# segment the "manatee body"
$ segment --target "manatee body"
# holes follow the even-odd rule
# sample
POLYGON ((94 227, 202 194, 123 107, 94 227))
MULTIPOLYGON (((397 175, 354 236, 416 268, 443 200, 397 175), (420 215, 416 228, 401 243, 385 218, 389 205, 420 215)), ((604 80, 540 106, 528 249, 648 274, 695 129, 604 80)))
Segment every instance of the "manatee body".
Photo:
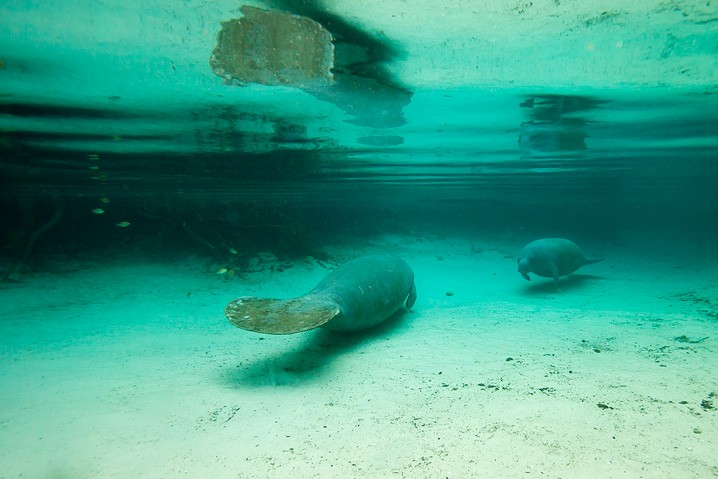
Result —
POLYGON ((256 332, 271 334, 289 334, 301 332, 322 326, 333 331, 355 331, 373 326, 387 319, 405 303, 407 308, 411 308, 416 300, 416 290, 413 271, 401 258, 390 255, 373 255, 362 257, 346 262, 328 274, 308 294, 287 300, 266 298, 241 297, 230 302, 225 309, 225 316, 237 327, 256 332))
POLYGON ((587 259, 579 247, 571 241, 563 238, 545 238, 533 241, 525 246, 521 251, 518 258, 518 271, 525 279, 530 281, 529 272, 540 276, 554 279, 554 283, 558 285, 559 277, 572 273, 584 265, 599 262, 604 258, 587 259))

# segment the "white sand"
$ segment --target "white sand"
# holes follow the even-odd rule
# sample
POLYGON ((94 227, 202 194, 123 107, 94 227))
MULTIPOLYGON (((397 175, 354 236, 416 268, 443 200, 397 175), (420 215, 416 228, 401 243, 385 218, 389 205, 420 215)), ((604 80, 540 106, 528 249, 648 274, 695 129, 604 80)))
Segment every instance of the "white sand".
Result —
POLYGON ((222 315, 224 303, 242 294, 283 297, 304 293, 327 272, 315 261, 301 262, 284 271, 226 280, 205 271, 201 260, 176 265, 120 262, 81 266, 75 273, 27 275, 22 283, 0 289, 0 478, 349 477, 460 478, 464 477, 671 478, 718 476, 718 412, 701 406, 703 400, 718 405, 718 320, 706 313, 718 309, 718 263, 632 251, 585 250, 605 254, 607 261, 584 267, 555 293, 547 280, 524 281, 516 271, 512 256, 522 244, 501 245, 468 241, 389 237, 331 252, 342 259, 378 250, 400 253, 415 269, 419 297, 415 309, 365 334, 349 337, 318 331, 289 336, 263 336, 234 328, 222 315), (681 335, 703 342, 676 342, 681 335))

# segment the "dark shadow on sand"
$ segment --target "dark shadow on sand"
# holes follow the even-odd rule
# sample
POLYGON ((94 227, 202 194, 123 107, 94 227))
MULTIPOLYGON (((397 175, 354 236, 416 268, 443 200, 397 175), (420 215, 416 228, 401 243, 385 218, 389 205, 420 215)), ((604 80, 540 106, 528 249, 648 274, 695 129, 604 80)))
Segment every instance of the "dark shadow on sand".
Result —
POLYGON ((341 355, 352 354, 361 348, 363 344, 393 335, 405 327, 413 319, 415 314, 402 308, 390 318, 372 328, 352 333, 340 333, 328 331, 320 328, 301 334, 307 337, 286 351, 277 351, 271 348, 271 336, 264 341, 267 345, 268 353, 266 357, 244 361, 238 356, 238 364, 224 373, 220 379, 231 388, 247 388, 289 386, 307 383, 320 378, 333 360, 341 355))
POLYGON ((560 278, 558 288, 555 287, 553 280, 534 276, 531 282, 520 291, 521 294, 528 295, 540 295, 558 293, 581 289, 589 286, 593 281, 603 279, 599 276, 580 274, 573 274, 560 278))

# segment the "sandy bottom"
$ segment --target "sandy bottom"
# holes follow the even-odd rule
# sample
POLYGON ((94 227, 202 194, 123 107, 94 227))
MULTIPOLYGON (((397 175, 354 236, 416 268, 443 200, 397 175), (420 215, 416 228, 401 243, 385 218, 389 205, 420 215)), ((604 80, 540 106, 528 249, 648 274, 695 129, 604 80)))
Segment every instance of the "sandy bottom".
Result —
POLYGON ((292 336, 265 336, 236 329, 222 317, 225 303, 240 295, 287 297, 307 292, 328 270, 312 257, 284 268, 225 279, 199 260, 170 265, 145 262, 68 265, 63 273, 31 275, 0 290, 0 478, 349 477, 465 478, 472 477, 657 478, 718 477, 718 262, 628 250, 597 251, 608 258, 565 279, 557 292, 547 280, 524 281, 515 270, 516 247, 471 241, 388 237, 330 252, 339 260, 377 251, 400 253, 415 270, 419 299, 414 308, 359 336, 342 336, 318 330, 292 336))

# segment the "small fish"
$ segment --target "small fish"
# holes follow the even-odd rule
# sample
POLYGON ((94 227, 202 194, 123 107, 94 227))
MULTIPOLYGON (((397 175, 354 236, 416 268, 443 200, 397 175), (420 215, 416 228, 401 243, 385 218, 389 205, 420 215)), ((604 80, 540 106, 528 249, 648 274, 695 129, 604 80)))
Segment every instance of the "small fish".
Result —
POLYGON ((108 204, 110 203, 110 199, 106 197, 102 197, 104 198, 100 198, 100 202, 104 204, 108 204))
POLYGON ((116 224, 117 227, 125 228, 131 225, 131 223, 127 221, 123 221, 116 224))
POLYGON ((105 211, 101 208, 96 208, 92 210, 91 209, 92 213, 99 215, 104 213, 105 211))
POLYGON ((228 250, 231 254, 235 255, 239 253, 238 252, 235 248, 229 248, 228 250))
POLYGON ((220 267, 216 272, 217 275, 222 276, 223 276, 225 280, 227 280, 233 277, 235 273, 235 270, 229 269, 224 267, 220 267))

